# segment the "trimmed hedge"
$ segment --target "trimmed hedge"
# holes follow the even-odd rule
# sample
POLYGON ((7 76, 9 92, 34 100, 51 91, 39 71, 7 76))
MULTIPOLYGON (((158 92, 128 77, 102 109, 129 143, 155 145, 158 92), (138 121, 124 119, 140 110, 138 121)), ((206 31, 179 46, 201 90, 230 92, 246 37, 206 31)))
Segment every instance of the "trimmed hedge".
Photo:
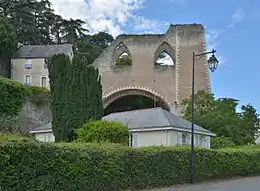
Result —
POLYGON ((96 121, 90 121, 85 124, 81 128, 77 130, 77 142, 101 143, 104 142, 111 143, 115 143, 122 144, 128 146, 129 142, 129 130, 127 126, 119 122, 112 121, 98 120, 96 121))
POLYGON ((234 147, 236 145, 232 140, 232 138, 228 137, 212 137, 211 140, 211 148, 213 149, 228 148, 234 147))
POLYGON ((13 117, 18 115, 24 105, 25 101, 29 101, 39 106, 42 104, 46 105, 49 104, 50 96, 50 91, 46 88, 39 87, 35 86, 25 86, 19 82, 11 79, 2 77, 0 76, 0 108, 0 117, 3 116, 13 117))
MULTIPOLYGON (((112 191, 137 188, 158 187, 179 184, 188 182, 190 175, 189 154, 190 152, 188 148, 168 147, 158 147, 136 148, 125 147, 117 145, 103 145, 70 143, 62 144, 48 144, 28 142, 6 142, 0 144, 0 183, 2 191, 9 190, 17 190, 21 191, 34 190, 61 190, 65 191, 76 190, 110 190, 112 191)), ((236 176, 243 176, 257 174, 260 172, 260 149, 244 150, 235 149, 233 150, 223 150, 196 150, 196 181, 219 178, 224 178, 236 176)))
POLYGON ((0 76, 0 116, 16 116, 20 111, 27 96, 27 92, 25 86, 18 82, 10 79, 6 78, 0 76))

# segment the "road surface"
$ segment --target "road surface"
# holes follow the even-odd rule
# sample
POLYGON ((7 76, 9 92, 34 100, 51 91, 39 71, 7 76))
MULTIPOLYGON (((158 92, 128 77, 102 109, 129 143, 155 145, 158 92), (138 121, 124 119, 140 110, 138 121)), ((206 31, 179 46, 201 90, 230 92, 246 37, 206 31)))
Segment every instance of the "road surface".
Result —
POLYGON ((142 191, 260 191, 260 176, 256 177, 240 178, 237 179, 225 181, 221 181, 209 183, 205 183, 192 185, 185 185, 178 187, 173 187, 157 189, 153 189, 139 190, 142 191))

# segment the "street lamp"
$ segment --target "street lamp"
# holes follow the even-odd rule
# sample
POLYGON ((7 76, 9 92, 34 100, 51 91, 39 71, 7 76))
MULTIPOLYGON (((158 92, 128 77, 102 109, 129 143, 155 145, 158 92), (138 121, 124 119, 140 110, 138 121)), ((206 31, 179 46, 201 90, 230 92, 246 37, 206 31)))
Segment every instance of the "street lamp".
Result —
POLYGON ((194 147, 194 127, 195 115, 194 111, 195 99, 195 58, 203 56, 203 55, 212 54, 212 56, 208 59, 207 63, 208 62, 209 69, 213 72, 217 69, 218 63, 219 62, 215 56, 214 53, 217 51, 213 49, 212 51, 196 54, 193 51, 193 57, 192 74, 192 112, 191 137, 191 183, 195 182, 194 181, 194 173, 195 167, 194 160, 195 156, 194 147))

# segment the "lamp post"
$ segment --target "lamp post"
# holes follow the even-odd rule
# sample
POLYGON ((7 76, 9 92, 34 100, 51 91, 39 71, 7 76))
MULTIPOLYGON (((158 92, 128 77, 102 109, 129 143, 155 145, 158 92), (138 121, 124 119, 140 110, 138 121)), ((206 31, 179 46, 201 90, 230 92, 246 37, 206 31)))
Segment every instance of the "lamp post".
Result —
POLYGON ((213 73, 217 68, 218 64, 218 61, 214 54, 217 51, 213 49, 212 51, 196 54, 193 51, 193 56, 192 73, 192 106, 191 104, 192 109, 191 132, 191 170, 191 183, 195 182, 194 181, 194 176, 195 166, 194 161, 195 157, 194 146, 194 129, 195 115, 194 111, 195 101, 195 58, 203 56, 203 55, 212 54, 212 56, 207 60, 209 68, 213 73))

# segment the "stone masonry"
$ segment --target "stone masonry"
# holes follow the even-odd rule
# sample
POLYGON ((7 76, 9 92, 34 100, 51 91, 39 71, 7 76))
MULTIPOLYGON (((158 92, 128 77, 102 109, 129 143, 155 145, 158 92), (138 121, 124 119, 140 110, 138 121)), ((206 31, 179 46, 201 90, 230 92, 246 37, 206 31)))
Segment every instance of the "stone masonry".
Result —
MULTIPOLYGON (((174 113, 178 113, 178 109, 182 99, 191 95, 192 60, 192 52, 199 53, 206 51, 205 38, 205 33, 203 25, 199 24, 186 24, 182 25, 170 25, 165 34, 123 35, 119 35, 111 44, 108 48, 103 51, 99 57, 95 60, 94 65, 99 68, 100 73, 102 77, 103 95, 104 106, 106 107, 111 103, 122 96, 131 95, 143 95, 160 102, 162 107, 174 113), (155 66, 155 62, 159 54, 166 51, 174 62, 174 66, 155 66), (117 58, 124 52, 128 53, 132 59, 132 66, 128 66, 120 67, 115 65, 117 58)), ((202 90, 209 91, 211 90, 208 67, 205 55, 200 58, 196 59, 195 84, 195 91, 202 90)))

